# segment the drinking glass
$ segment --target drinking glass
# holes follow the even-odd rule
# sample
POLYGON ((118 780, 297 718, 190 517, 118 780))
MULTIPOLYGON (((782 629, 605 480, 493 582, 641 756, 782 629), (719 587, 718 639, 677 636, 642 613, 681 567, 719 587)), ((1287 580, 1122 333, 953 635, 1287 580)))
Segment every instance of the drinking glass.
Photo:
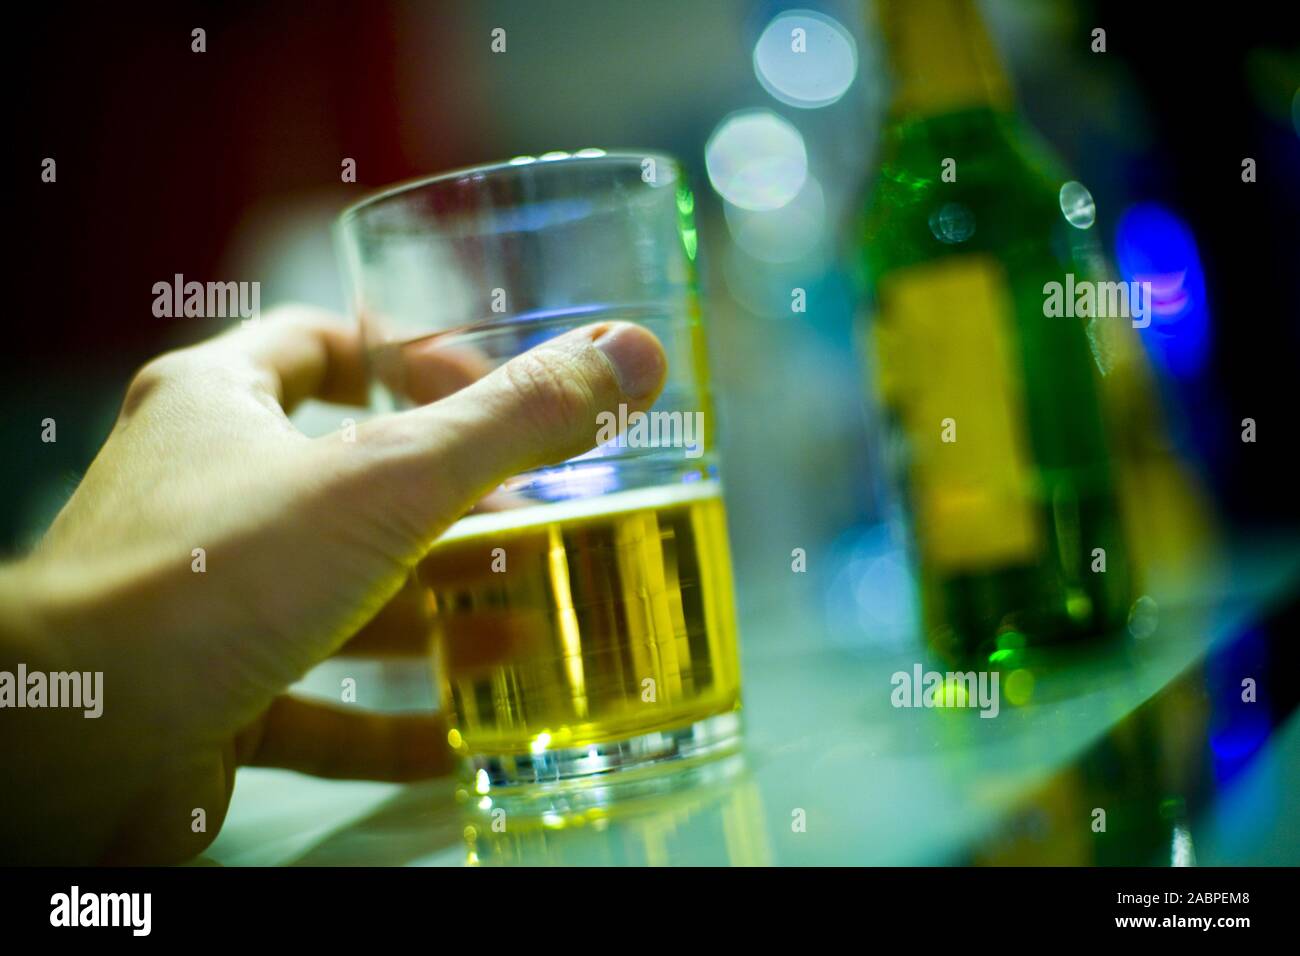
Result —
POLYGON ((694 200, 679 163, 665 154, 582 150, 460 170, 390 188, 347 209, 338 221, 340 247, 372 371, 372 402, 382 410, 407 407, 443 396, 549 338, 593 322, 626 319, 654 331, 669 357, 664 392, 644 418, 621 408, 593 426, 593 450, 563 463, 512 476, 445 532, 414 572, 432 607, 431 647, 452 745, 477 790, 575 779, 734 750, 739 736, 740 674, 726 523, 715 444, 703 321, 696 294, 694 200))

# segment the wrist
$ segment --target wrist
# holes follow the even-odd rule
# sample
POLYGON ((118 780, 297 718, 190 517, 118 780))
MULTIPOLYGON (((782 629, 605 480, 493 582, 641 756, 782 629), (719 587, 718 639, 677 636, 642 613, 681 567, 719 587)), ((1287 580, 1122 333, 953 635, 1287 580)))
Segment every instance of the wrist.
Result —
POLYGON ((0 841, 18 861, 37 863, 85 863, 95 860, 108 843, 139 776, 130 759, 110 758, 115 754, 129 753, 119 720, 105 706, 105 681, 98 654, 87 653, 86 629, 80 626, 75 588, 68 586, 78 578, 35 558, 0 565, 0 681, 4 681, 3 707, 0 711, 0 744, 13 793, 22 795, 0 820, 0 841))

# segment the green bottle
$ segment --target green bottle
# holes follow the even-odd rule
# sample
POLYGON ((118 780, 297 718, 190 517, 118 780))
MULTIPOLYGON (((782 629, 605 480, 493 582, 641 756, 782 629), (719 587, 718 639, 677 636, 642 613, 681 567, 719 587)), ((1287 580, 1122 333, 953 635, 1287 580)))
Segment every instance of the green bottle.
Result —
POLYGON ((882 137, 881 165, 866 215, 865 258, 876 301, 871 333, 880 399, 897 440, 890 443, 913 518, 925 624, 931 647, 950 660, 1014 664, 1023 648, 1103 634, 1122 626, 1130 601, 1129 569, 1103 419, 1098 372, 1083 319, 1045 316, 1046 283, 1086 278, 1058 198, 1065 178, 1015 113, 1010 87, 971 0, 878 0, 875 8, 894 77, 894 95, 882 137))

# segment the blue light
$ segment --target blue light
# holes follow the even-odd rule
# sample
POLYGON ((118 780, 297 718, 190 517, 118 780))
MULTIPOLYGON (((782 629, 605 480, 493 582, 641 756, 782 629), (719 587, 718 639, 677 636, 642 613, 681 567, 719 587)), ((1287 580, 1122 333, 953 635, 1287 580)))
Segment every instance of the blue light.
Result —
POLYGON ((1145 347, 1153 362, 1177 379, 1194 378, 1204 369, 1210 350, 1210 324, 1203 269, 1195 240, 1188 226, 1171 211, 1156 203, 1141 203, 1126 209, 1117 226, 1116 251, 1119 269, 1125 281, 1149 282, 1151 286, 1152 325, 1140 333, 1145 347))
POLYGON ((1273 721, 1266 703, 1244 701, 1240 675, 1264 675, 1270 673, 1269 656, 1269 638, 1261 628, 1253 626, 1225 644, 1212 648, 1206 662, 1207 690, 1212 709, 1209 738, 1214 778, 1221 786, 1235 779, 1267 745, 1272 731, 1273 721))

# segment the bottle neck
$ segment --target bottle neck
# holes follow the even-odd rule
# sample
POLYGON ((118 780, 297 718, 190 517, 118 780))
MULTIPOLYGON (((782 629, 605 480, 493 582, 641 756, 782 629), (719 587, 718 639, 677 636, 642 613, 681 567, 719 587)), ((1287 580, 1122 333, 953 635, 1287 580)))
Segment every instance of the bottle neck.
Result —
POLYGON ((996 51, 973 0, 876 0, 877 18, 893 78, 893 94, 889 113, 893 119, 941 114, 984 106, 999 110, 1009 109, 1014 101, 1011 88, 996 51))

